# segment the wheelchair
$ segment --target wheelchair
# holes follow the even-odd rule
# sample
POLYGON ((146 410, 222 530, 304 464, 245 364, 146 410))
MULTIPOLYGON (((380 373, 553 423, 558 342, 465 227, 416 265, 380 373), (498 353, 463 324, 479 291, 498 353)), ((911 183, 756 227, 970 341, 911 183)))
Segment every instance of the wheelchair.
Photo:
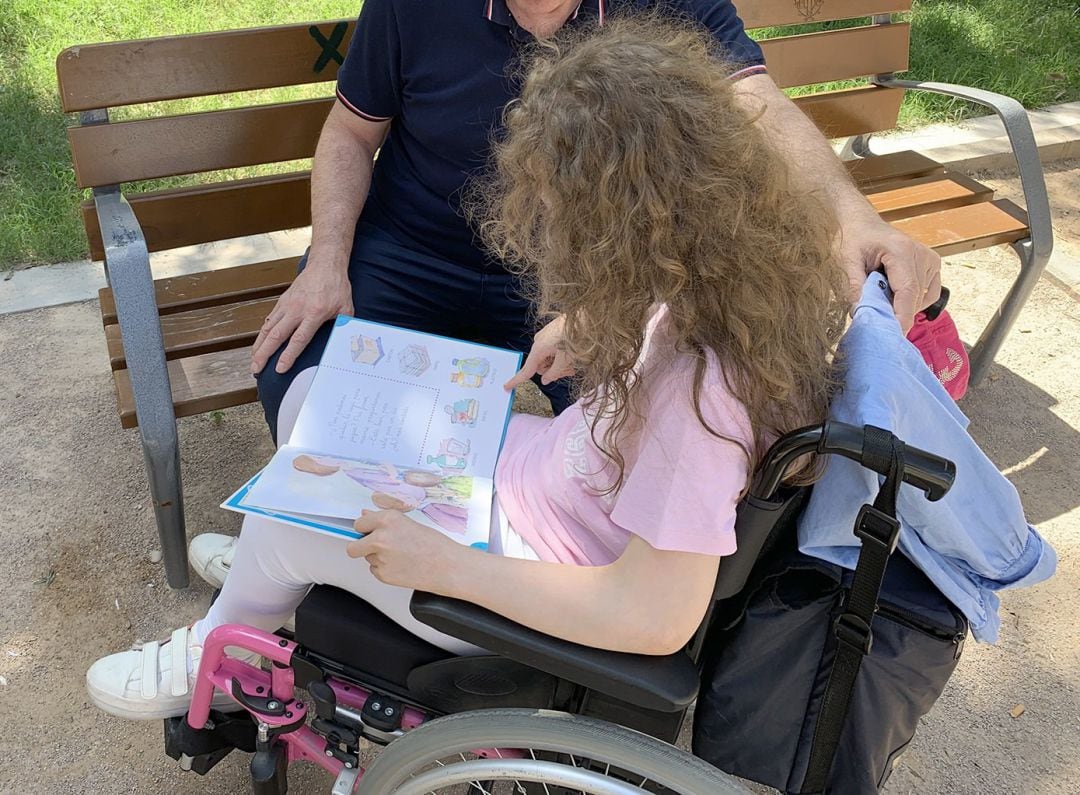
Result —
MULTIPOLYGON (((714 609, 741 593, 757 561, 786 536, 789 540, 810 490, 781 485, 791 465, 809 453, 845 456, 873 469, 876 461, 863 453, 864 428, 831 422, 786 434, 771 447, 736 515, 737 553, 721 562, 711 609, 685 650, 664 657, 603 651, 544 635, 470 603, 419 592, 411 599, 411 613, 423 623, 489 651, 490 655, 456 657, 414 636, 353 595, 331 587, 315 586, 296 612, 295 636, 234 625, 219 627, 208 635, 188 715, 165 720, 165 751, 185 769, 204 775, 234 749, 251 753, 250 772, 255 795, 279 795, 286 792, 288 767, 299 760, 317 764, 335 776, 331 795, 423 795, 430 792, 485 795, 674 793, 678 795, 731 795, 748 792, 737 780, 674 746, 697 690, 714 609), (257 652, 266 662, 260 668, 225 655, 226 646, 257 652), (231 695, 240 712, 211 711, 215 688, 231 695), (384 746, 365 770, 360 757, 373 746, 384 746)), ((903 479, 936 500, 944 495, 956 474, 952 462, 907 446, 903 456, 903 479)))

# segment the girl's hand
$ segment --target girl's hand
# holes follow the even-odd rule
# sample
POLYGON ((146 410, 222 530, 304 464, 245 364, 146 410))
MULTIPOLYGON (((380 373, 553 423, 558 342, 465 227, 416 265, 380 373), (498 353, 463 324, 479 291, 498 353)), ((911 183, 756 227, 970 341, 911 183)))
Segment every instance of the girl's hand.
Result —
POLYGON ((578 371, 562 346, 565 320, 561 315, 546 325, 535 335, 532 347, 520 370, 508 381, 504 384, 504 389, 509 391, 531 379, 535 375, 539 374, 544 386, 564 377, 573 375, 578 371))
POLYGON ((349 543, 345 549, 351 558, 366 558, 374 577, 385 583, 412 589, 444 594, 448 594, 451 575, 458 569, 458 558, 466 548, 438 532, 394 510, 370 511, 365 510, 354 524, 356 530, 367 535, 349 543))

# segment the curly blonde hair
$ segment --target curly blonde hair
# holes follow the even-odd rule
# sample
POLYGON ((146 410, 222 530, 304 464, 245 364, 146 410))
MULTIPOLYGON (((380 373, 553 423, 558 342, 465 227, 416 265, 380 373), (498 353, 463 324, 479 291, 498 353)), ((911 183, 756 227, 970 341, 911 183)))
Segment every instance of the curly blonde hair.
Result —
POLYGON ((564 346, 580 369, 580 391, 594 418, 607 418, 602 437, 594 440, 619 473, 613 489, 621 487, 625 462, 619 450, 620 435, 634 426, 639 381, 635 376, 650 307, 665 303, 678 350, 697 356, 692 401, 699 420, 708 428, 699 403, 709 350, 717 354, 729 391, 746 407, 754 437, 749 445, 738 439, 753 471, 772 437, 825 418, 831 387, 831 355, 845 319, 841 297, 846 286, 836 253, 837 219, 818 198, 794 190, 786 163, 773 151, 734 91, 730 66, 715 52, 707 34, 692 26, 648 17, 611 18, 602 28, 561 34, 538 45, 525 61, 522 95, 506 109, 506 138, 495 144, 493 173, 473 193, 480 203, 478 228, 490 249, 526 278, 541 320, 565 316, 564 346))

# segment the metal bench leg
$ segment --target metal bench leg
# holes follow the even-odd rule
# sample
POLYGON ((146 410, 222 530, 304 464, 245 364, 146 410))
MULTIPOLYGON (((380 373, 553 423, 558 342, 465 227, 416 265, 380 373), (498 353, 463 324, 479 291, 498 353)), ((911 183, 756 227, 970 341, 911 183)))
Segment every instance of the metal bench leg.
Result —
MULTIPOLYGON (((178 442, 175 419, 163 417, 161 422, 147 423, 140 417, 140 432, 150 489, 168 583, 172 588, 186 588, 189 583, 186 536, 178 442)), ((171 393, 166 384, 165 395, 169 416, 172 412, 171 393)), ((151 391, 157 391, 158 384, 149 384, 151 391)))
POLYGON ((972 386, 977 385, 987 373, 1024 305, 1039 280, 1049 260, 1049 255, 1041 256, 1035 252, 1031 239, 1026 239, 1013 245, 1020 259, 1020 274, 1011 286, 1003 302, 981 334, 970 353, 971 371, 969 382, 972 386))
POLYGON ((117 188, 94 190, 94 197, 105 247, 107 274, 115 297, 117 312, 133 393, 151 494, 169 586, 184 589, 189 584, 177 430, 153 281, 145 239, 130 206, 117 188))

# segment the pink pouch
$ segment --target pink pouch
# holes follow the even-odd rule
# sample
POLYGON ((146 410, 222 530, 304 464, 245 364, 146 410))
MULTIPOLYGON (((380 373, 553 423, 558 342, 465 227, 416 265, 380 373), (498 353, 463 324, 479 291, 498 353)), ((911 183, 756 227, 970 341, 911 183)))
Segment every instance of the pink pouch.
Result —
POLYGON ((968 354, 960 338, 954 322, 945 310, 941 309, 933 319, 928 318, 926 311, 916 315, 914 324, 906 337, 920 352, 925 362, 954 400, 958 400, 966 393, 970 372, 970 364, 968 354))

